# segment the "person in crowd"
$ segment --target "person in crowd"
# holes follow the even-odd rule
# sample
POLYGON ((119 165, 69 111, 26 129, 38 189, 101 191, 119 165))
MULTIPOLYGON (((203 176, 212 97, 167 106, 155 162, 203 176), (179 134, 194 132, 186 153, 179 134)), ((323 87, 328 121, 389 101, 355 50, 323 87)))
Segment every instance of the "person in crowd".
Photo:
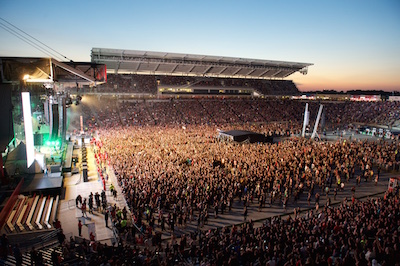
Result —
POLYGON ((81 206, 82 216, 82 217, 86 217, 86 218, 88 217, 87 212, 86 200, 85 198, 81 206))
POLYGON ((78 204, 82 204, 82 199, 81 195, 78 195, 76 198, 76 207, 78 207, 78 204))
POLYGON ((106 227, 108 228, 109 213, 109 212, 110 211, 106 210, 104 215, 105 223, 106 227))
POLYGON ((78 234, 81 238, 82 234, 82 229, 83 225, 80 219, 78 222, 78 234))

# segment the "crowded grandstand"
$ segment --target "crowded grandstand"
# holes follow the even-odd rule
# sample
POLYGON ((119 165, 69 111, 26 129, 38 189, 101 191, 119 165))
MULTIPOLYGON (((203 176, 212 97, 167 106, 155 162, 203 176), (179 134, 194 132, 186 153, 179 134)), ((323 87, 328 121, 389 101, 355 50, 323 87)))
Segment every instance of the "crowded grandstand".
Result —
MULTIPOLYGON (((222 57, 92 48, 92 62, 98 66, 107 65, 107 77, 96 78, 96 70, 79 84, 56 85, 46 96, 60 99, 59 104, 69 101, 66 138, 78 150, 84 150, 78 158, 92 158, 81 162, 80 172, 87 165, 94 168, 94 178, 73 183, 73 187, 92 182, 99 185, 99 190, 83 190, 72 199, 72 209, 77 221, 92 222, 99 228, 113 231, 113 239, 100 239, 101 232, 81 237, 82 225, 78 225, 80 236, 57 230, 57 242, 50 247, 24 246, 25 254, 15 242, 10 245, 8 238, 13 234, 6 228, 1 240, 2 262, 7 265, 33 263, 37 265, 346 265, 398 265, 400 261, 399 238, 400 216, 398 187, 387 190, 389 179, 393 184, 399 169, 399 143, 396 131, 400 123, 400 101, 357 101, 292 97, 301 95, 294 82, 285 78, 296 72, 306 74, 312 64, 222 57), (233 131, 256 132, 270 138, 272 142, 228 141, 219 137, 221 132, 233 131), (311 127, 319 122, 318 109, 323 110, 320 126, 314 126, 320 138, 310 139, 311 127), (306 134, 301 133, 306 123, 308 127, 306 134), (366 133, 365 127, 376 128, 366 133), (304 112, 307 103, 309 113, 304 112)), ((38 103, 36 112, 45 112, 38 103)))

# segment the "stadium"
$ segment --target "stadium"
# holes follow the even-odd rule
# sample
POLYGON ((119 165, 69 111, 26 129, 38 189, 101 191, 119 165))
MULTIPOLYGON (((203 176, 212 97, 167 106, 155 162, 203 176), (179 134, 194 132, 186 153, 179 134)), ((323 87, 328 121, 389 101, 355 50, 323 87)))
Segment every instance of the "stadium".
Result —
POLYGON ((60 61, 53 58, 1 57, 1 123, 1 205, 2 264, 7 265, 140 265, 349 265, 378 262, 389 266, 399 262, 399 192, 398 188, 400 108, 396 96, 368 95, 304 95, 289 77, 296 72, 305 75, 312 70, 313 63, 305 63, 191 54, 98 48, 91 48, 91 62, 60 61))

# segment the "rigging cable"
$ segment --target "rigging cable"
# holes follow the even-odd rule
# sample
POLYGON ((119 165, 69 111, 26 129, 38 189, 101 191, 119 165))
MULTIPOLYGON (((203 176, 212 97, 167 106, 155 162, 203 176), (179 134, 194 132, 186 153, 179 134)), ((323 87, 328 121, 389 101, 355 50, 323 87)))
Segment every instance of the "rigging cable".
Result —
MULTIPOLYGON (((64 59, 64 58, 68 60, 69 61, 74 61, 72 60, 54 49, 50 47, 36 38, 19 28, 6 20, 0 17, 0 21, 1 20, 12 26, 14 28, 18 30, 24 34, 28 36, 37 42, 54 52, 59 55, 64 59)), ((49 54, 55 55, 54 54, 48 51, 47 50, 48 54, 49 54)), ((14 29, 13 31, 15 32, 14 29)), ((4 27, 4 24, 3 25, 4 27)))
POLYGON ((7 31, 11 34, 23 41, 50 57, 54 57, 54 55, 50 53, 41 47, 30 40, 14 31, 5 25, 0 22, 0 27, 7 31))

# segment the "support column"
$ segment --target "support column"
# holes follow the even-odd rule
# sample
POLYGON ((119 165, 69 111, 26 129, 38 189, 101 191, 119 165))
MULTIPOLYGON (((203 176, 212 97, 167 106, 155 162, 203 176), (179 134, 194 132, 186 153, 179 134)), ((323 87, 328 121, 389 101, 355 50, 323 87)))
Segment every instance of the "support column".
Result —
POLYGON ((300 136, 305 137, 305 131, 306 127, 309 123, 309 116, 308 107, 308 103, 306 103, 304 115, 304 119, 303 124, 302 135, 300 136))
POLYGON ((314 128, 311 138, 313 140, 315 137, 317 133, 317 131, 318 125, 320 120, 323 108, 323 105, 320 105, 319 111, 317 117, 314 128))

